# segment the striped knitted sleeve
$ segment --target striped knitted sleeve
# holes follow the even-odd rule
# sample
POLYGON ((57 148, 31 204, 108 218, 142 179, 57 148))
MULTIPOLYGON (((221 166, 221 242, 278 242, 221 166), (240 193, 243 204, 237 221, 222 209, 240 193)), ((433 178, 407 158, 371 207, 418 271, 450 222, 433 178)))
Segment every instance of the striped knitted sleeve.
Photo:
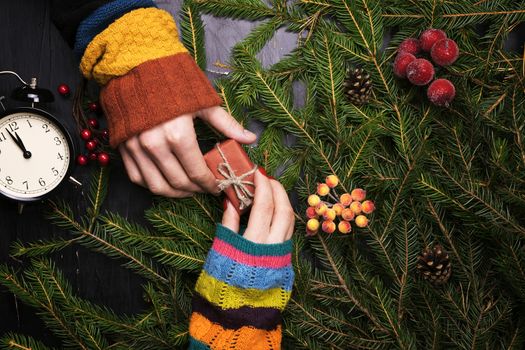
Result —
POLYGON ((281 348, 281 313, 290 298, 294 277, 291 261, 292 244, 290 240, 280 244, 258 244, 245 239, 240 235, 221 225, 218 225, 215 239, 195 288, 193 303, 193 311, 190 321, 190 349, 223 349, 276 350, 281 348))

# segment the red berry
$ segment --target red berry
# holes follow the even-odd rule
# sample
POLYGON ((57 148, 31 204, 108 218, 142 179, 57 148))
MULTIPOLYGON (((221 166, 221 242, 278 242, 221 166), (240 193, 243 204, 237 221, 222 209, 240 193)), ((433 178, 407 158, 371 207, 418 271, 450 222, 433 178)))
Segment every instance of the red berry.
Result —
POLYGON ((457 59, 459 55, 459 50, 458 46, 454 40, 450 39, 444 39, 439 41, 434 44, 431 50, 431 55, 432 59, 437 65, 442 66, 448 66, 454 63, 457 59))
POLYGON ((422 33, 420 37, 420 41, 421 49, 424 51, 429 52, 434 44, 438 41, 447 38, 447 36, 445 32, 439 29, 427 29, 422 33))
POLYGON ((95 152, 90 152, 88 156, 89 160, 90 160, 92 161, 97 160, 97 158, 98 154, 95 152))
POLYGON ((68 85, 64 84, 60 84, 57 89, 58 93, 63 96, 68 96, 70 92, 70 89, 68 85))
POLYGON ((421 45, 418 39, 412 38, 406 38, 399 46, 398 51, 399 53, 404 52, 411 53, 409 54, 417 55, 421 50, 421 45))
POLYGON ((80 133, 80 137, 84 140, 86 141, 90 139, 91 139, 92 135, 91 131, 88 129, 82 129, 80 133))
POLYGON ((406 74, 407 66, 417 58, 412 54, 407 52, 400 52, 396 58, 394 62, 394 73, 397 77, 402 78, 406 78, 406 74))
POLYGON ((456 91, 454 86, 449 80, 445 79, 437 79, 430 85, 427 91, 427 96, 432 103, 438 106, 448 106, 453 100, 455 96, 456 91))
POLYGON ((76 160, 78 165, 84 166, 85 165, 88 163, 88 158, 84 155, 78 155, 76 160))
POLYGON ((87 122, 89 126, 95 129, 98 129, 99 125, 99 124, 98 120, 94 118, 89 118, 87 122))
POLYGON ((103 129, 101 135, 102 133, 102 137, 106 140, 110 139, 109 138, 109 130, 107 129, 103 129))
POLYGON ((89 149, 87 150, 91 151, 95 150, 98 145, 98 142, 96 140, 92 139, 92 140, 87 141, 85 145, 86 149, 89 149))
POLYGON ((104 152, 100 152, 98 155, 98 161, 100 166, 104 166, 108 165, 110 160, 110 156, 106 153, 104 152))
POLYGON ((415 85, 422 86, 426 85, 432 81, 435 73, 434 68, 431 62, 425 59, 416 59, 410 63, 407 67, 406 71, 407 77, 411 83, 415 85))
POLYGON ((98 113, 100 110, 99 104, 96 102, 91 102, 88 104, 88 108, 90 111, 98 113))

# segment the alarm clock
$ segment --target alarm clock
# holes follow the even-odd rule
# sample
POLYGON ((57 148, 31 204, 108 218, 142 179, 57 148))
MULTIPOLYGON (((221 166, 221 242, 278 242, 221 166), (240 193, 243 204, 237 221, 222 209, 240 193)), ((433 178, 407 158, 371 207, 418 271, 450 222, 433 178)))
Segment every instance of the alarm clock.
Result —
MULTIPOLYGON (((49 90, 36 88, 36 79, 32 78, 31 84, 27 84, 14 90, 12 94, 13 98, 20 101, 30 101, 32 106, 7 109, 0 113, 0 195, 10 198, 23 203, 40 200, 52 193, 63 181, 67 179, 74 165, 75 152, 72 139, 66 128, 52 114, 33 106, 38 102, 48 102, 54 100, 53 96, 49 90)), ((74 182, 80 184, 74 178, 68 178, 74 182)))
POLYGON ((16 200, 25 202, 39 200, 54 190, 68 175, 73 165, 74 154, 72 141, 66 129, 50 114, 42 110, 31 107, 23 107, 5 111, 0 116, 0 194, 16 200))

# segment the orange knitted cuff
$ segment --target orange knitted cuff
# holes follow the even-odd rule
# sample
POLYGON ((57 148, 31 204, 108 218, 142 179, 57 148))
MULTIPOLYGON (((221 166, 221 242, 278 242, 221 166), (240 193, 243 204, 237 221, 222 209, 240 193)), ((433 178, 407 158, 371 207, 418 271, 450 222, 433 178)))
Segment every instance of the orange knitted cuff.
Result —
POLYGON ((145 62, 136 67, 123 76, 111 79, 102 89, 100 95, 100 102, 106 114, 110 136, 110 145, 114 148, 130 137, 180 115, 194 112, 221 104, 221 100, 205 75, 196 64, 193 58, 187 53, 180 53, 174 55, 145 62))

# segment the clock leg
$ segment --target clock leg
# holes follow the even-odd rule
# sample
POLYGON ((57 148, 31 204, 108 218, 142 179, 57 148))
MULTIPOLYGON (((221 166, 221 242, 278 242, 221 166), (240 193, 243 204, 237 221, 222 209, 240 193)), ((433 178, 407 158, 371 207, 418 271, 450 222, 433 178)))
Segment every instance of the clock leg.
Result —
POLYGON ((81 182, 80 182, 76 179, 74 177, 70 176, 68 180, 69 180, 69 182, 77 186, 81 187, 83 186, 81 182))

